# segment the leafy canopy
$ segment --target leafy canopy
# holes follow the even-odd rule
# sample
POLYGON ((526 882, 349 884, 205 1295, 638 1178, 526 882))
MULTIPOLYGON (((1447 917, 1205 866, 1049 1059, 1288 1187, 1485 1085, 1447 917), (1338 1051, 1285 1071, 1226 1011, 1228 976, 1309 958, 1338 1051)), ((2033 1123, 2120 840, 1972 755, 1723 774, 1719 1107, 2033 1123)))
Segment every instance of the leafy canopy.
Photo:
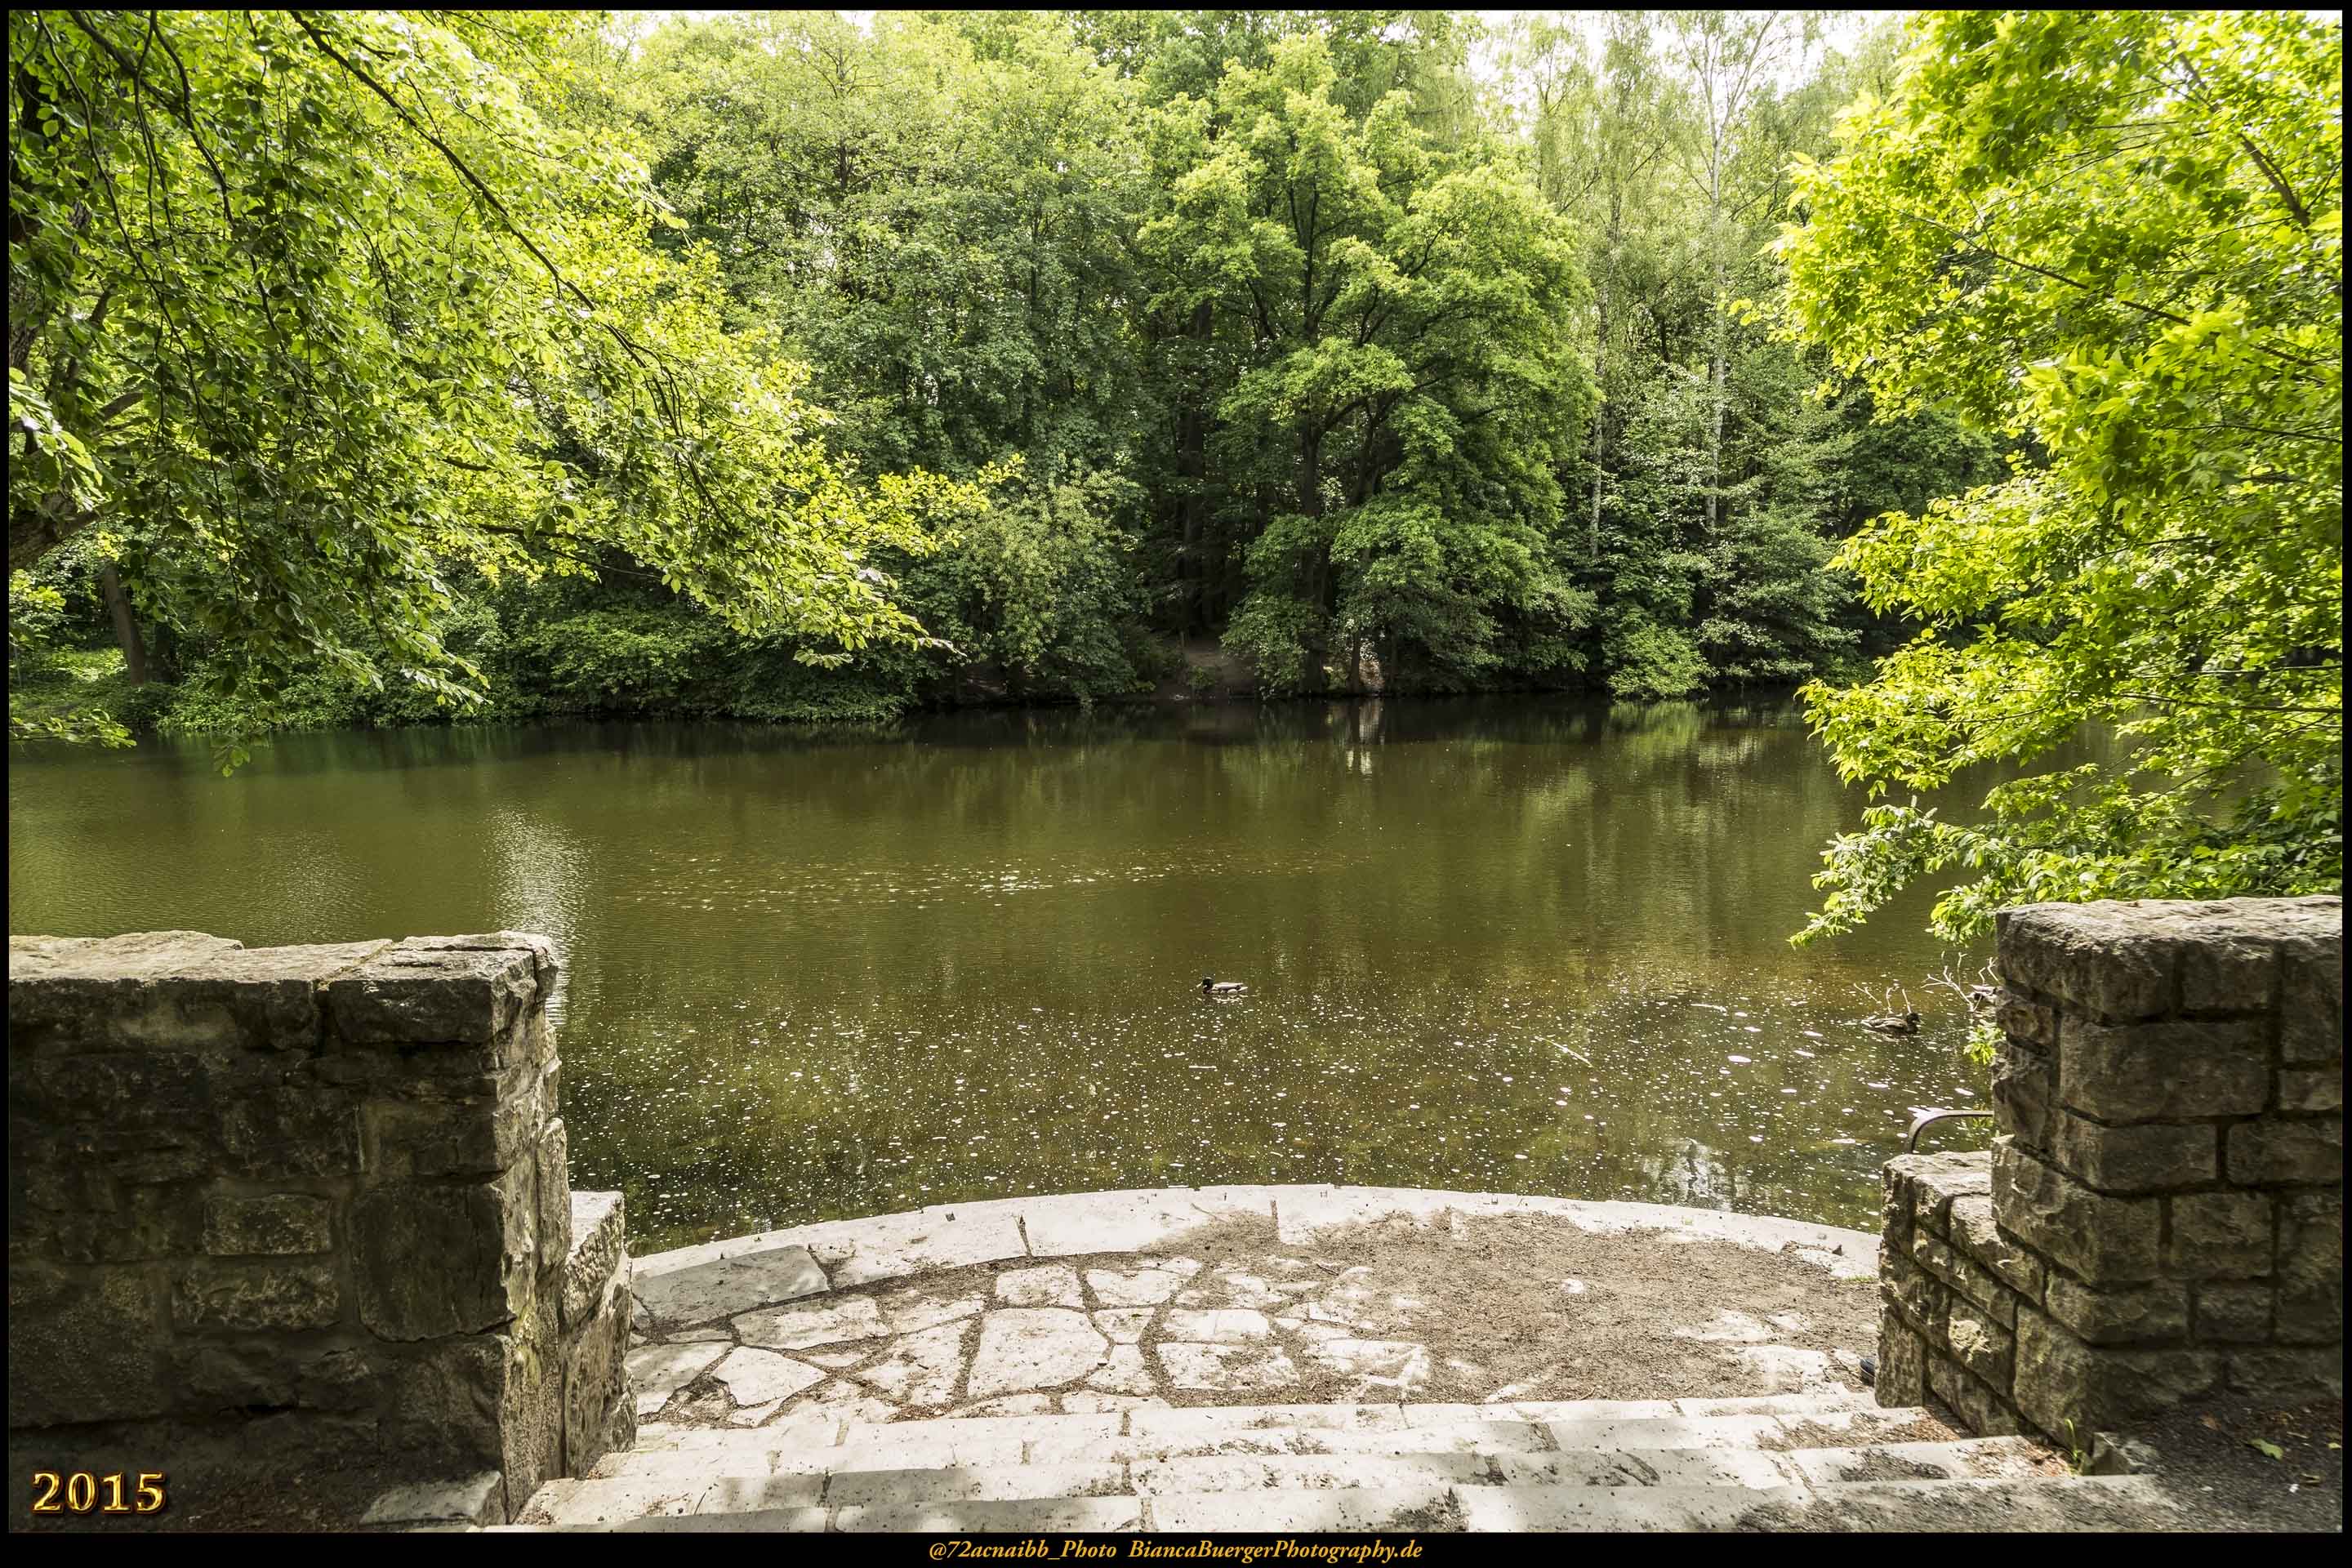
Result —
POLYGON ((1873 608, 1911 616, 1924 627, 1863 686, 1808 688, 1811 719, 1845 776, 1882 794, 1938 789, 1975 764, 2002 763, 2021 774, 1989 790, 1981 822, 1954 823, 1916 804, 1876 804, 1825 853, 1824 905, 1798 940, 1851 930, 1916 879, 1958 870, 1931 922, 1948 940, 1983 931, 1997 906, 2027 900, 2324 892, 2340 888, 2342 773, 2341 29, 2313 14, 2081 11, 1943 14, 1921 20, 1892 94, 1850 110, 1836 157, 1797 168, 1804 220, 1784 233, 1793 324, 1893 413, 1940 401, 2021 444, 2007 479, 1864 527, 1841 552, 1873 608), (2124 746, 2118 763, 2033 768, 2087 725, 2110 726, 2124 746))
POLYGON ((880 547, 919 555, 981 492, 919 474, 866 481, 829 453, 797 371, 760 331, 730 331, 716 259, 705 250, 664 255, 646 241, 666 212, 613 126, 565 110, 582 20, 554 13, 20 11, 10 15, 10 568, 15 574, 85 532, 118 529, 136 558, 139 609, 210 639, 203 679, 258 727, 297 679, 325 668, 373 686, 390 675, 458 704, 476 696, 477 671, 444 642, 456 568, 496 581, 634 561, 742 633, 794 636, 812 660, 920 634, 867 558, 880 547))

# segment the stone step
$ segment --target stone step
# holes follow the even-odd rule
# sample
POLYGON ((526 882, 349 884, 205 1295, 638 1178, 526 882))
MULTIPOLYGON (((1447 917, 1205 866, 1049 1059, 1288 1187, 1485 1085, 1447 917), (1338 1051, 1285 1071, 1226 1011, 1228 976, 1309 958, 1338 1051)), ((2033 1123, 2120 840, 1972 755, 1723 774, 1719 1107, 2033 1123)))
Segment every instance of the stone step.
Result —
POLYGON ((2097 1532, 2197 1529, 2155 1475, 2065 1476, 2032 1479, 1914 1479, 1832 1483, 1813 1488, 1811 1500, 1804 1506, 1804 1528, 1811 1530, 1936 1531, 2097 1532))
POLYGON ((1814 1488, 1886 1481, 1905 1483, 1938 1480, 2055 1479, 2065 1472, 2052 1470, 2053 1452, 2023 1437, 2003 1436, 1935 1442, 1900 1442, 1852 1447, 1794 1449, 1772 1456, 1790 1467, 1799 1479, 1814 1488))
POLYGON ((1559 1421, 1497 1419, 1417 1426, 1270 1427, 1205 1422, 1186 1430, 1134 1435, 1117 1432, 1118 1417, 1010 1417, 982 1421, 916 1422, 854 1428, 850 1439, 834 1447, 777 1444, 761 1430, 697 1434, 695 1441, 606 1456, 589 1479, 790 1474, 1050 1463, 1137 1463, 1199 1457, 1255 1455, 1402 1457, 1423 1454, 1526 1455, 1579 1451, 1777 1450, 1867 1444, 1913 1426, 1919 1412, 1871 1410, 1829 1410, 1802 1415, 1746 1415, 1559 1421), (1822 1443, 1832 1433, 1844 1443, 1822 1443))

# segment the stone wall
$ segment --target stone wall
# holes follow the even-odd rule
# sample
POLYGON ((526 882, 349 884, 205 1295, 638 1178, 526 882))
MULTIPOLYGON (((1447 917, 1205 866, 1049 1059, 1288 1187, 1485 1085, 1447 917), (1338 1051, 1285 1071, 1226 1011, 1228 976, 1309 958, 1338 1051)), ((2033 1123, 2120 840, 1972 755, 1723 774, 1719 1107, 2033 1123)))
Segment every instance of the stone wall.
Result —
POLYGON ((1879 1401, 1899 1406, 1931 1395, 1979 1434, 2031 1430, 2087 1448, 2090 1435, 2183 1403, 2231 1395, 2289 1401, 2342 1394, 2342 966, 2340 900, 2331 897, 2192 903, 2147 901, 2032 906, 2003 912, 1998 932, 2002 1044, 1991 1087, 1999 1135, 1988 1153, 1903 1156, 1885 1166, 1879 1401))
POLYGON ((546 939, 515 932, 259 950, 201 933, 171 931, 101 939, 11 938, 9 985, 9 1447, 56 1468, 76 1452, 139 1449, 162 1457, 292 1456, 425 1478, 501 1472, 493 1502, 515 1510, 545 1478, 577 1472, 633 1438, 634 1407, 624 1368, 630 1301, 619 1194, 572 1194, 557 1103, 560 1063, 544 1009, 557 962, 546 939))

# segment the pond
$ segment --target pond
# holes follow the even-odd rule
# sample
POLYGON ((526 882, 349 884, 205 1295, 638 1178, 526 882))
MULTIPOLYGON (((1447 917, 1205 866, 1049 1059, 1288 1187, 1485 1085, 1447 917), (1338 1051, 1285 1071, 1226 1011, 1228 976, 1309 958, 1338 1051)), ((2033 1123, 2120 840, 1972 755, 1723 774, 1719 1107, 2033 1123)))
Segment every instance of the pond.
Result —
POLYGON ((1942 952, 1923 931, 1924 895, 1838 943, 1792 950, 1822 845, 1858 805, 1787 707, 1625 707, 1517 699, 943 714, 862 738, 708 723, 589 723, 330 733, 284 738, 224 781, 193 743, 111 753, 16 748, 9 782, 11 931, 68 935, 189 927, 260 945, 520 927, 553 936, 568 966, 558 1005, 574 1186, 625 1189, 638 1251, 785 1225, 1013 1194, 1213 1183, 1358 1183, 1688 1203, 1875 1228, 1876 1173, 1918 1106, 1982 1104, 1983 1076, 1962 1058, 1966 1007, 1927 978, 1984 959, 1942 952), (1899 983, 1927 1019, 1919 1037, 1888 1039, 1859 1026, 1899 983), (1204 973, 1247 984, 1231 1001, 1201 996, 1204 973))

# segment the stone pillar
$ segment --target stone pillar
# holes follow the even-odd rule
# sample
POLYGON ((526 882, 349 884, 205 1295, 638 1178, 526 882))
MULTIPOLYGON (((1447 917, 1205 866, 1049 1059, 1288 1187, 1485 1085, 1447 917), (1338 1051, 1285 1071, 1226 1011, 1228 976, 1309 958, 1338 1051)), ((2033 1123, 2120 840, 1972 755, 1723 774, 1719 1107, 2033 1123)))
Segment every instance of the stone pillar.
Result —
POLYGON ((60 1454, 84 1445, 314 1458, 421 1478, 499 1471, 498 1504, 516 1510, 543 1479, 578 1471, 633 1436, 634 1411, 623 1365, 629 1303, 618 1194, 572 1194, 557 1101, 560 1065, 544 1004, 558 971, 551 943, 523 932, 257 950, 198 932, 158 932, 109 939, 10 939, 10 1446, 60 1454))
POLYGON ((2342 1363, 2342 963, 2338 898, 2187 903, 2148 901, 2028 906, 2000 916, 1997 959, 2007 991, 1997 1016, 2004 1038, 1991 1089, 2000 1133, 1989 1155, 1908 1156, 1887 1165, 1880 1398, 1898 1405, 1931 1393, 1979 1432, 2029 1427, 2082 1447, 2092 1433, 2191 1400, 2226 1394, 2283 1401, 2340 1396, 2342 1363))

